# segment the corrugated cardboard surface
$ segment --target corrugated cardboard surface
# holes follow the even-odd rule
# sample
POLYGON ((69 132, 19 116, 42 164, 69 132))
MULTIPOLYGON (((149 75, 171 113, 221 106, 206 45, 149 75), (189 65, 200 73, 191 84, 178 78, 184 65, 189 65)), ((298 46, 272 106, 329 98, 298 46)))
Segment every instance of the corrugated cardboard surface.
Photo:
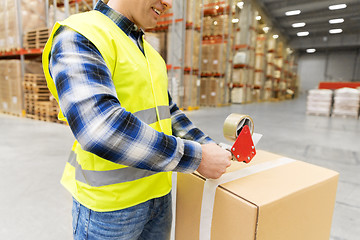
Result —
MULTIPOLYGON (((338 178, 338 173, 330 170, 299 161, 295 161, 284 165, 260 172, 222 185, 216 191, 212 225, 212 239, 229 239, 286 240, 325 240, 329 239, 338 178)), ((176 240, 198 239, 201 205, 203 191, 204 179, 197 174, 178 174, 178 183, 176 221, 176 240)), ((265 162, 271 161, 281 158, 282 156, 262 151, 258 151, 257 155, 250 164, 238 163, 233 164, 228 171, 233 171, 265 162)))

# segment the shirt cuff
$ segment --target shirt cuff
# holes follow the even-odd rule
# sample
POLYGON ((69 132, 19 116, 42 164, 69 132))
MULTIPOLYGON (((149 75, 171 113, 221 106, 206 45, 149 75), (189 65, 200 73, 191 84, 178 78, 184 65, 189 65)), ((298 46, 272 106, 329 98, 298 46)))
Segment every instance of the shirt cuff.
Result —
POLYGON ((185 173, 192 173, 196 171, 200 164, 202 157, 202 149, 200 143, 194 141, 177 138, 178 143, 180 147, 176 157, 180 157, 180 159, 177 166, 175 167, 173 171, 185 173))

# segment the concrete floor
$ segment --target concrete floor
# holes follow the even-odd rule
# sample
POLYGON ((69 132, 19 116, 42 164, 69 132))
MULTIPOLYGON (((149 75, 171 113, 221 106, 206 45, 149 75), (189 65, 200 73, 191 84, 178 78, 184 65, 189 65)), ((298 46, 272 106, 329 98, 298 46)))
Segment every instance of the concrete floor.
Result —
MULTIPOLYGON (((187 114, 194 123, 218 142, 226 142, 222 135, 222 129, 223 121, 229 113, 239 113, 251 115, 255 123, 255 131, 264 135, 257 148, 265 150, 335 170, 340 173, 340 178, 331 234, 331 240, 352 240, 359 239, 360 231, 360 120, 351 118, 331 118, 319 116, 305 116, 305 95, 296 99, 278 102, 257 103, 244 105, 236 105, 220 108, 203 108, 197 111, 187 112, 187 114)), ((43 122, 0 114, 0 187, 2 191, 0 197, 0 239, 14 240, 23 239, 31 240, 72 239, 71 226, 71 197, 63 188, 59 182, 73 139, 71 132, 67 126, 53 123, 43 122)))

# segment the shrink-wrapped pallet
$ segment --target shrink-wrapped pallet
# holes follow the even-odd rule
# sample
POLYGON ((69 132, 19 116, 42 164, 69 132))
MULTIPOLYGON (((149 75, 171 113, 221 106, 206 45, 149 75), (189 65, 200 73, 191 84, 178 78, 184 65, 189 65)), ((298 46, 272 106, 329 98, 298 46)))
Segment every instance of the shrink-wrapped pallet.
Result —
MULTIPOLYGON (((6 30, 5 25, 6 27, 5 20, 5 11, 6 11, 3 6, 0 6, 0 23, 1 21, 0 28, 0 50, 2 50, 6 48, 6 36, 7 38, 6 30)), ((0 1, 0 4, 4 4, 4 3, 0 1)))
POLYGON ((330 116, 331 114, 332 102, 333 92, 332 90, 324 89, 312 89, 311 91, 310 89, 307 98, 306 113, 308 114, 321 115, 330 116))
POLYGON ((209 78, 203 77, 201 78, 200 89, 200 106, 207 106, 208 102, 207 94, 208 82, 209 78))
POLYGON ((209 78, 208 81, 207 95, 208 101, 208 106, 216 107, 217 106, 221 103, 221 89, 220 85, 221 83, 221 79, 219 78, 209 78))
POLYGON ((264 84, 264 89, 272 89, 273 87, 273 83, 271 79, 267 79, 264 84))
POLYGON ((210 44, 203 44, 202 47, 202 55, 201 68, 201 72, 204 73, 211 73, 212 71, 211 67, 212 53, 212 45, 210 44))
POLYGON ((199 48, 200 38, 200 34, 199 32, 188 29, 187 31, 186 29, 185 49, 184 66, 187 68, 198 69, 199 63, 199 48))
POLYGON ((255 72, 254 75, 254 85, 257 86, 262 86, 263 84, 264 74, 265 73, 261 71, 259 72, 255 72))
POLYGON ((211 52, 212 56, 210 68, 212 73, 220 74, 224 74, 225 73, 226 61, 226 44, 224 43, 218 43, 216 44, 212 44, 211 47, 211 52))
POLYGON ((264 68, 265 62, 264 55, 262 54, 256 54, 255 59, 255 69, 257 70, 261 70, 261 72, 264 68))
POLYGON ((233 69, 232 78, 232 83, 237 84, 243 85, 246 77, 246 72, 247 74, 248 69, 242 68, 235 68, 237 69, 233 69))
POLYGON ((264 53, 265 51, 265 46, 266 38, 264 34, 259 34, 261 35, 258 35, 256 42, 256 53, 264 53))
POLYGON ((200 21, 201 19, 201 0, 188 0, 187 2, 187 6, 186 21, 191 23, 194 24, 195 28, 199 28, 201 23, 200 21))
POLYGON ((23 98, 21 84, 21 65, 20 60, 2 60, 0 66, 1 71, 0 82, 0 94, 1 108, 2 112, 18 115, 21 115, 23 98))
POLYGON ((224 102, 224 78, 212 77, 201 78, 200 93, 200 105, 203 106, 210 106, 214 107, 218 106, 224 102))
POLYGON ((233 63, 235 65, 243 65, 248 63, 247 59, 248 55, 247 51, 240 51, 236 52, 234 56, 233 63))
POLYGON ((243 103, 245 98, 245 87, 236 87, 231 90, 231 102, 234 103, 243 103))
POLYGON ((275 39, 271 37, 269 37, 267 43, 268 51, 272 51, 271 52, 275 51, 276 47, 276 39, 275 39))
POLYGON ((358 117, 359 115, 360 94, 359 90, 351 88, 343 88, 335 90, 334 96, 334 100, 333 115, 336 116, 349 116, 358 117))
POLYGON ((273 93, 272 89, 266 88, 265 90, 264 88, 264 93, 263 100, 265 101, 269 101, 272 97, 273 93))
POLYGON ((167 50, 166 41, 166 32, 155 32, 157 33, 150 32, 146 32, 145 34, 145 38, 147 42, 149 42, 152 47, 165 59, 166 55, 166 48, 167 50))
POLYGON ((11 95, 10 104, 11 107, 10 112, 16 114, 16 115, 20 115, 22 111, 22 107, 23 99, 21 83, 22 82, 21 75, 21 62, 18 60, 9 60, 8 67, 8 75, 11 82, 10 84, 11 88, 10 95, 11 95))
POLYGON ((267 64, 266 69, 266 76, 270 77, 274 77, 275 68, 273 64, 267 64))
POLYGON ((7 67, 7 61, 5 60, 0 60, 0 101, 0 108, 1 112, 6 112, 8 109, 8 102, 9 86, 9 82, 7 78, 6 79, 6 74, 5 70, 7 67))
POLYGON ((218 15, 213 18, 213 35, 218 36, 224 35, 225 37, 228 33, 228 15, 218 15))
POLYGON ((195 75, 185 74, 184 77, 184 102, 183 107, 186 109, 197 107, 198 90, 197 85, 197 76, 195 75))
POLYGON ((208 16, 203 18, 203 36, 205 37, 213 35, 213 31, 214 27, 213 26, 213 22, 214 22, 211 16, 208 16))
POLYGON ((276 57, 274 60, 275 67, 276 66, 279 68, 283 68, 284 64, 283 58, 281 57, 276 57))

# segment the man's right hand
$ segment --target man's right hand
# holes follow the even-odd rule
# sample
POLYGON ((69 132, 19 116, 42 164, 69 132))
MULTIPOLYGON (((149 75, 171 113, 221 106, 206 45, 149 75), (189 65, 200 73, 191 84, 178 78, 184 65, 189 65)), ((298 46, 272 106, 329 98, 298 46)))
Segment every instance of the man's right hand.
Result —
POLYGON ((226 168, 230 166, 231 164, 232 155, 229 151, 225 150, 214 143, 209 143, 211 144, 207 144, 201 145, 202 149, 202 159, 200 164, 197 170, 200 174, 207 178, 216 179, 220 177, 226 172, 226 168))

